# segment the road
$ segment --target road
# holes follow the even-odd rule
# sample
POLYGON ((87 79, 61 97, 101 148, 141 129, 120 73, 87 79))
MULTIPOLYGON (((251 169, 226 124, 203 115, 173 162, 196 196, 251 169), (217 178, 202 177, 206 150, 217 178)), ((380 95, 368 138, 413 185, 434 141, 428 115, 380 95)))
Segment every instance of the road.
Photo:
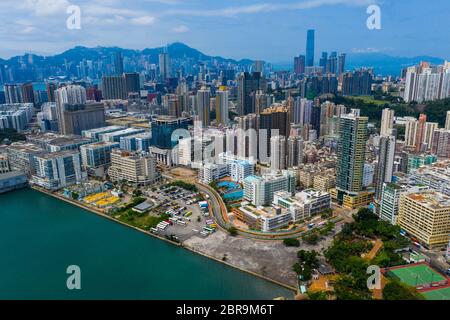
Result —
MULTIPOLYGON (((229 229, 232 225, 228 219, 228 212, 224 203, 222 199, 218 193, 213 189, 211 187, 197 182, 196 185, 200 191, 209 196, 210 201, 212 206, 212 211, 215 220, 220 227, 225 230, 229 229)), ((297 238, 301 236, 308 231, 304 228, 300 228, 292 231, 273 233, 264 232, 259 233, 254 231, 249 231, 238 229, 237 234, 242 237, 260 240, 281 240, 289 238, 297 238)), ((336 223, 336 227, 340 230, 340 225, 344 223, 344 221, 340 221, 336 223)), ((317 223, 321 223, 318 220, 317 223)))

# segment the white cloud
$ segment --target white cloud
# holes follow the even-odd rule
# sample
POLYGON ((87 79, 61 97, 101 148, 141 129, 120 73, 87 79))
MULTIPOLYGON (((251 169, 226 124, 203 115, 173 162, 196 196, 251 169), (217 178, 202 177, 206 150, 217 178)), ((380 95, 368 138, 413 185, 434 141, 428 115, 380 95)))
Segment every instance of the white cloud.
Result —
POLYGON ((317 8, 322 6, 339 5, 364 6, 377 3, 379 0, 307 0, 298 2, 281 4, 273 3, 262 3, 244 6, 228 7, 206 10, 168 10, 160 15, 177 15, 194 16, 213 17, 217 16, 222 17, 231 17, 243 14, 253 14, 289 10, 301 10, 317 8))
POLYGON ((34 14, 38 16, 45 16, 63 13, 71 4, 69 1, 65 0, 26 0, 18 6, 20 7, 18 8, 30 11, 34 14))
POLYGON ((173 32, 178 33, 185 33, 189 31, 189 28, 188 27, 184 25, 179 25, 181 26, 177 26, 172 29, 173 32))
POLYGON ((155 17, 151 16, 143 16, 139 17, 131 19, 131 23, 135 24, 136 25, 143 25, 141 26, 149 25, 153 24, 155 21, 156 20, 155 17))

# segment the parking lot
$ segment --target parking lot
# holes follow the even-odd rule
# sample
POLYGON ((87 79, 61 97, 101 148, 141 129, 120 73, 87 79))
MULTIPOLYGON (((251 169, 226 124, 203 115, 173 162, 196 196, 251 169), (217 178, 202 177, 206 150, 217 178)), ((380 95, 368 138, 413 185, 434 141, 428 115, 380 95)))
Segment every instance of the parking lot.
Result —
POLYGON ((158 205, 160 210, 170 216, 170 218, 151 230, 156 234, 169 237, 179 242, 183 242, 192 237, 192 236, 207 237, 204 228, 207 227, 207 221, 211 219, 209 215, 209 208, 203 203, 203 209, 200 205, 203 199, 198 193, 186 190, 180 187, 169 187, 163 186, 158 190, 149 190, 145 192, 146 196, 154 201, 158 205))

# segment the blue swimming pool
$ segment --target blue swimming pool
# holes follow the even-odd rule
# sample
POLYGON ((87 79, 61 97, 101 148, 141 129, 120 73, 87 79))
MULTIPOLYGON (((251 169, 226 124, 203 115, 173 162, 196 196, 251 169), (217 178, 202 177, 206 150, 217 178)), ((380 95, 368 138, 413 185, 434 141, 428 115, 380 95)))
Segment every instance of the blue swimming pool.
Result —
POLYGON ((222 195, 225 200, 229 200, 236 201, 242 199, 244 195, 244 191, 241 187, 239 183, 231 181, 222 181, 217 184, 218 189, 219 188, 226 188, 227 190, 223 192, 222 191, 222 195))
POLYGON ((236 189, 240 188, 240 184, 236 182, 230 181, 223 181, 221 182, 220 182, 216 185, 220 188, 235 189, 236 189))

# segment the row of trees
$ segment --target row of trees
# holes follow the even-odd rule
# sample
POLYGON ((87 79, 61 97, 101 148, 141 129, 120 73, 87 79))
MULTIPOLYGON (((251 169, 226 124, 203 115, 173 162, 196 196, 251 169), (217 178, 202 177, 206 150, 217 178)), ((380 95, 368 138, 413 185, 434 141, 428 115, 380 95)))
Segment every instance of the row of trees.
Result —
MULTIPOLYGON (((426 112, 428 122, 437 122, 442 127, 445 123, 445 116, 447 111, 450 110, 450 98, 435 101, 427 102, 419 104, 415 102, 405 103, 397 98, 389 95, 383 95, 385 104, 373 102, 360 98, 336 96, 332 101, 338 104, 343 104, 349 108, 357 108, 361 110, 361 115, 368 116, 370 120, 379 123, 381 120, 382 110, 385 108, 392 108, 395 112, 396 116, 407 116, 418 117, 421 113, 426 112)), ((380 99, 379 95, 374 97, 380 99)))

